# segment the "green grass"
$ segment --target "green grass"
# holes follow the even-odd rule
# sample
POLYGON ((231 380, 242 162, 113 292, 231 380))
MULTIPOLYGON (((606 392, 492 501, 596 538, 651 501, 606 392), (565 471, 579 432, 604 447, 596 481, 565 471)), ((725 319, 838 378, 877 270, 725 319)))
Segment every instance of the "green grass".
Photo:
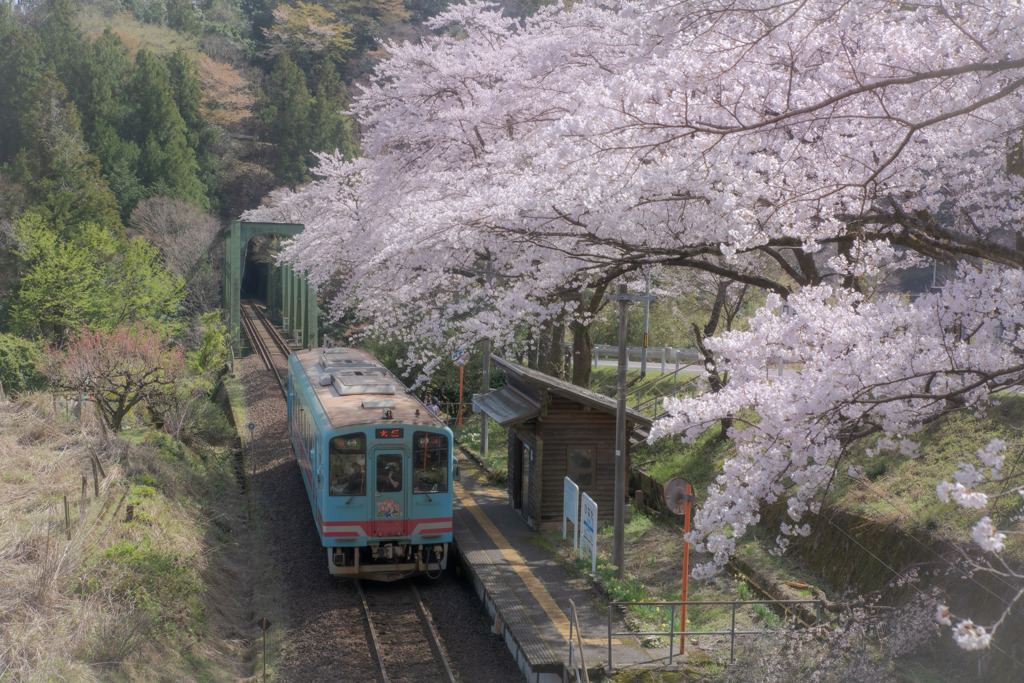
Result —
MULTIPOLYGON (((1006 474, 1019 473, 1024 465, 1024 453, 1011 445, 1020 440, 1020 430, 1024 422, 1024 397, 1007 395, 977 415, 963 411, 951 414, 929 425, 915 436, 920 456, 914 459, 894 453, 881 453, 870 458, 866 453, 867 443, 853 449, 849 461, 839 469, 845 471, 847 463, 863 467, 867 480, 857 480, 843 474, 837 478, 836 485, 829 498, 831 504, 847 512, 916 532, 924 531, 962 542, 970 541, 969 530, 982 514, 987 514, 1002 528, 1013 528, 1013 517, 1020 512, 1020 496, 1005 496, 994 498, 988 510, 981 512, 966 510, 952 503, 942 503, 937 497, 935 488, 943 479, 951 481, 960 462, 971 463, 980 468, 981 464, 976 456, 977 450, 994 438, 1002 438, 1010 444, 1003 469, 1006 474)), ((1024 560, 1023 544, 1011 541, 1007 548, 1010 556, 1024 560)), ((982 485, 983 492, 993 496, 1008 488, 1000 484, 982 485)))
POLYGON ((507 474, 507 443, 508 433, 507 429, 493 421, 488 421, 488 450, 487 454, 481 453, 481 432, 479 419, 475 418, 464 422, 462 428, 453 430, 457 442, 470 451, 481 461, 489 472, 495 485, 504 483, 504 478, 507 474))
POLYGON ((205 619, 203 604, 200 599, 203 593, 203 583, 197 570, 185 559, 174 553, 155 548, 150 538, 144 536, 140 542, 121 540, 101 553, 95 565, 80 585, 84 592, 103 583, 114 599, 133 606, 135 610, 144 614, 152 632, 161 634, 188 645, 202 632, 205 619))
POLYGON ((731 441, 721 438, 721 428, 717 426, 702 434, 694 443, 684 444, 677 438, 665 438, 651 444, 645 443, 639 444, 632 449, 631 456, 633 467, 642 470, 659 482, 663 484, 676 477, 682 477, 690 481, 699 502, 705 499, 708 485, 712 483, 725 459, 732 454, 734 447, 731 441))

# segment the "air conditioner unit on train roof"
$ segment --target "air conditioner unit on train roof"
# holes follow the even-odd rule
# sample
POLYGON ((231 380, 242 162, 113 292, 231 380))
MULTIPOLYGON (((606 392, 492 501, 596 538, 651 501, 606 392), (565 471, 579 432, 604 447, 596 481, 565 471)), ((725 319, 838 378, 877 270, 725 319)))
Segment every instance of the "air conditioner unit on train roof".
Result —
POLYGON ((394 383, 386 377, 380 376, 355 375, 349 374, 334 374, 332 384, 341 396, 349 395, 370 394, 395 395, 396 391, 394 383))
POLYGON ((332 356, 326 354, 322 354, 319 359, 319 364, 322 369, 326 370, 330 369, 353 368, 373 368, 380 367, 376 364, 357 357, 351 358, 332 356))

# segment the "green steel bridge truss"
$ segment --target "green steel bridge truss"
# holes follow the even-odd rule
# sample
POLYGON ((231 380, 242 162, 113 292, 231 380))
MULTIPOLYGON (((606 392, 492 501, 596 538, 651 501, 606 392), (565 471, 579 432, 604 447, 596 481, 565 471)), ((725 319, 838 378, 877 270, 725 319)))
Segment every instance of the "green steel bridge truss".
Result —
MULTIPOLYGON (((317 347, 318 325, 318 307, 315 289, 308 283, 304 272, 297 272, 289 265, 271 264, 267 287, 267 313, 272 319, 281 321, 285 338, 301 344, 301 348, 308 349, 317 347)), ((246 253, 251 238, 265 234, 284 236, 295 236, 303 230, 303 224, 277 223, 259 223, 232 221, 225 236, 224 275, 224 305, 228 313, 233 348, 237 355, 241 350, 240 310, 241 282, 246 253)))

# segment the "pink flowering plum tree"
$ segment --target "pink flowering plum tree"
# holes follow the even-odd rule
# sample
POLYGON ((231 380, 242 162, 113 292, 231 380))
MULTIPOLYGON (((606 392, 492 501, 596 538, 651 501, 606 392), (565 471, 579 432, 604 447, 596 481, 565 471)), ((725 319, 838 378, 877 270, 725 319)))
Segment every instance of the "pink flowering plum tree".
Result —
MULTIPOLYGON (((1024 9, 1014 0, 972 3, 809 0, 800 2, 580 0, 516 22, 483 2, 452 7, 433 22, 436 33, 417 44, 387 45, 390 56, 353 106, 363 134, 361 159, 320 155, 316 181, 298 191, 278 193, 246 219, 305 223, 282 257, 334 295, 333 310, 355 312, 377 332, 413 341, 410 361, 430 365, 438 349, 462 347, 484 337, 510 345, 516 329, 592 316, 581 295, 659 268, 689 268, 769 293, 747 330, 727 332, 703 341, 717 372, 731 378, 714 393, 675 402, 651 436, 693 438, 716 422, 732 420, 736 448, 695 521, 692 539, 713 558, 694 572, 700 577, 720 568, 764 505, 787 498, 790 518, 779 538, 809 533, 808 520, 837 476, 847 476, 848 448, 867 436, 911 458, 918 453, 914 436, 923 424, 949 411, 975 408, 1024 380, 1024 249, 1020 240, 1024 183, 1024 9), (877 293, 872 286, 896 269, 935 260, 955 271, 942 288, 915 299, 877 293), (800 368, 786 377, 767 377, 765 365, 780 357, 800 368)), ((961 645, 984 646, 991 633, 961 617, 955 626, 961 645)), ((937 494, 964 501, 978 483, 962 475, 937 494)), ((998 524, 974 529, 986 552, 998 551, 998 524)))
POLYGON ((95 402, 106 425, 116 434, 121 430, 125 417, 139 404, 159 405, 168 401, 177 382, 184 377, 185 365, 182 347, 169 347, 164 337, 140 324, 129 327, 120 326, 111 331, 84 329, 62 347, 47 345, 39 369, 49 378, 53 388, 87 395, 95 402))

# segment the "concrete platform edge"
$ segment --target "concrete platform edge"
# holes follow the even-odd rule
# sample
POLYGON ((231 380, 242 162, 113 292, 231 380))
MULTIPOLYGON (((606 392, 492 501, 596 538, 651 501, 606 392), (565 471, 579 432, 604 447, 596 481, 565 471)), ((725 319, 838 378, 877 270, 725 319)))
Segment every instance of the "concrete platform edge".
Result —
POLYGON ((559 661, 532 662, 528 650, 521 642, 509 625, 510 621, 502 612, 500 607, 491 594, 482 578, 466 557, 466 553, 459 551, 458 561, 463 569, 472 580, 476 593, 492 618, 496 618, 496 624, 500 625, 502 638, 517 664, 529 683, 563 683, 566 679, 565 665, 559 661))

